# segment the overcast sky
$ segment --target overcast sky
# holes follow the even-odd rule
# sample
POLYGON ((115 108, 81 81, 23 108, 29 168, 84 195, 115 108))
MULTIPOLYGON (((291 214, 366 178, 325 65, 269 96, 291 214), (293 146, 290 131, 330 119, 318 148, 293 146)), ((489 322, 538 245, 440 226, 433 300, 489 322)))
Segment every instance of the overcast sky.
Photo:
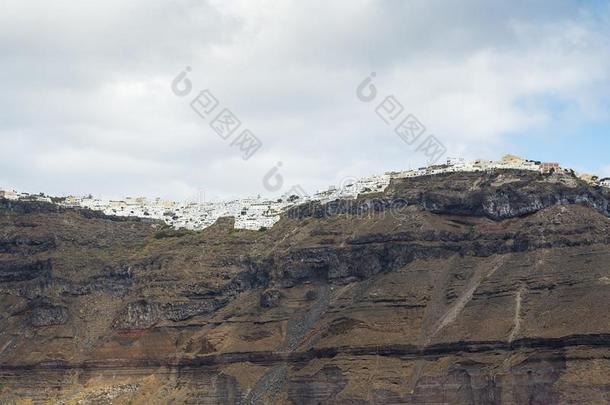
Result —
POLYGON ((423 138, 434 134, 452 156, 495 159, 510 151, 531 159, 556 160, 581 170, 610 175, 610 7, 607 1, 371 0, 148 0, 64 1, 0 0, 0 187, 58 195, 90 193, 107 197, 146 195, 188 200, 203 189, 207 200, 259 194, 274 195, 263 186, 264 176, 280 161, 281 193, 298 184, 309 192, 359 176, 419 166, 428 160, 425 154, 405 142, 374 112, 379 102, 391 94, 427 128, 423 138), (191 109, 190 102, 205 88, 220 102, 214 114, 228 107, 243 124, 228 140, 222 139, 209 125, 215 116, 202 118, 191 109), (231 141, 248 128, 263 144, 248 161, 231 141), (367 104, 356 97, 356 88, 374 71, 375 100, 367 104), (192 91, 186 96, 175 95, 170 84, 188 66, 192 91))

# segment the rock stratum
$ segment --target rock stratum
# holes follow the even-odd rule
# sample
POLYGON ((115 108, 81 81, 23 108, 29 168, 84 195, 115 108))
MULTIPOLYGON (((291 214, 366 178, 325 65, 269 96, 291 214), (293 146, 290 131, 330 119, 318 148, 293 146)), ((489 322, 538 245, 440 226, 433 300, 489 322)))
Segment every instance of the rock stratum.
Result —
POLYGON ((201 232, 176 231, 155 223, 108 217, 95 212, 65 209, 50 204, 0 201, 0 403, 231 404, 497 404, 610 403, 610 192, 606 189, 594 188, 570 176, 500 171, 486 174, 460 173, 393 181, 384 193, 321 205, 312 203, 292 209, 271 229, 264 231, 235 230, 227 217, 201 232))

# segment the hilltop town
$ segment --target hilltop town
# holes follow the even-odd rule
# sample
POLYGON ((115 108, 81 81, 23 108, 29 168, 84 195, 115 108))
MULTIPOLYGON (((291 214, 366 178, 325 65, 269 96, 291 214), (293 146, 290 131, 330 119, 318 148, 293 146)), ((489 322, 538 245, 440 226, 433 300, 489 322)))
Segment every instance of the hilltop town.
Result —
POLYGON ((513 155, 506 155, 499 161, 480 160, 468 161, 462 158, 448 158, 446 164, 434 165, 417 169, 373 175, 350 181, 339 187, 331 186, 326 190, 317 192, 311 195, 286 195, 274 200, 259 197, 217 202, 179 202, 141 197, 116 200, 103 199, 90 196, 82 197, 71 196, 63 197, 51 197, 40 194, 36 195, 9 190, 0 190, 0 198, 16 200, 42 201, 73 208, 83 208, 100 211, 107 215, 147 218, 164 221, 165 223, 178 229, 201 230, 213 224, 219 217, 235 217, 235 228, 257 230, 264 229, 273 226, 280 218, 281 213, 293 206, 311 201, 317 201, 324 203, 340 199, 353 199, 360 195, 383 192, 392 179, 437 175, 445 173, 466 172, 481 172, 499 170, 521 170, 545 173, 555 173, 575 176, 590 184, 610 188, 610 178, 599 178, 591 174, 578 173, 555 162, 544 162, 524 159, 513 155))

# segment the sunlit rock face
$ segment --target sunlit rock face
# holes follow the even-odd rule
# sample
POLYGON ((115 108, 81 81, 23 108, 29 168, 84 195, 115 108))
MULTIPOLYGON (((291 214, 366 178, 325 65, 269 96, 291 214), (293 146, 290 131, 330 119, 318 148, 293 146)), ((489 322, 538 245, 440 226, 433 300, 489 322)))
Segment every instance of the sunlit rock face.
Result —
POLYGON ((608 190, 588 186, 573 177, 509 171, 491 173, 462 173, 394 180, 383 194, 323 204, 310 204, 292 209, 271 229, 264 231, 235 230, 233 219, 225 218, 201 232, 176 232, 156 223, 107 217, 88 211, 66 209, 43 203, 0 202, 0 403, 171 403, 212 404, 254 403, 307 404, 387 404, 408 403, 497 404, 610 403, 610 266, 608 190))

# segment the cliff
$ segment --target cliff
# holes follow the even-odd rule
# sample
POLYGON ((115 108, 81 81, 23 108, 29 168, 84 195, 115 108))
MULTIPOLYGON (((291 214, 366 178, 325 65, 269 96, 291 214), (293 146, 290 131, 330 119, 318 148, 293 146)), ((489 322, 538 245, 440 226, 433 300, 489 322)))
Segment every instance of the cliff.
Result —
POLYGON ((0 403, 169 403, 338 403, 474 403, 610 403, 610 218, 608 189, 591 187, 573 177, 508 171, 484 174, 464 173, 394 180, 383 194, 327 204, 306 204, 291 210, 272 228, 266 231, 233 230, 232 219, 225 218, 201 232, 176 232, 158 224, 103 216, 89 211, 61 209, 49 204, 0 202, 0 403))

